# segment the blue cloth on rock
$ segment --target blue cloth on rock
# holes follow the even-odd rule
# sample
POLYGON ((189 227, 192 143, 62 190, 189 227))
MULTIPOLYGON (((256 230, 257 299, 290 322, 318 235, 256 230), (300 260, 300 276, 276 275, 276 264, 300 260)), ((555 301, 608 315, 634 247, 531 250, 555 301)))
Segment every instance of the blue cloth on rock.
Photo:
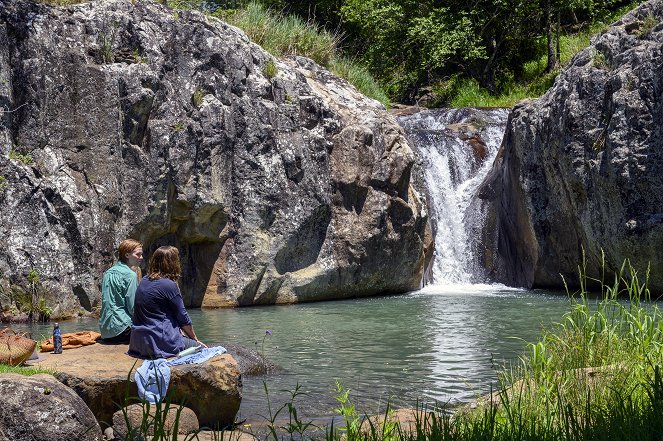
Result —
POLYGON ((137 370, 134 377, 136 382, 140 399, 153 404, 160 402, 165 398, 171 375, 170 368, 165 359, 157 359, 155 360, 145 360, 141 366, 137 370))
POLYGON ((221 346, 214 347, 204 348, 201 351, 185 356, 172 359, 167 361, 168 366, 173 366, 185 364, 199 364, 204 362, 208 360, 217 355, 223 354, 227 352, 225 348, 221 346))

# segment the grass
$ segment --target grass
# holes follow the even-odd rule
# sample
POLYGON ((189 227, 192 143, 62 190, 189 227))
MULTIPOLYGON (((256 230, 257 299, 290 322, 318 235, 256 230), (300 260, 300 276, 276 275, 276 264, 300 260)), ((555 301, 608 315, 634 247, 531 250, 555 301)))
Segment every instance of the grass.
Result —
POLYGON ((266 78, 270 79, 274 78, 277 74, 278 72, 278 68, 276 64, 273 60, 269 59, 265 63, 262 69, 262 73, 266 78))
POLYGON ((56 6, 64 6, 83 3, 84 2, 90 0, 38 0, 41 2, 49 5, 56 6))
POLYGON ((307 22, 295 16, 275 14, 259 3, 251 2, 244 9, 230 10, 217 10, 213 15, 241 29, 256 43, 275 56, 294 55, 302 55, 310 58, 322 65, 327 65, 335 54, 339 36, 323 29, 311 22, 307 22))
POLYGON ((51 370, 35 367, 25 366, 11 366, 3 364, 0 364, 0 374, 10 373, 14 373, 27 376, 30 376, 38 374, 49 374, 53 375, 54 372, 51 370))
POLYGON ((9 153, 9 159, 18 161, 25 165, 29 165, 33 163, 33 158, 31 154, 29 153, 24 153, 26 154, 21 153, 15 149, 11 149, 9 153))
POLYGON ((230 10, 216 10, 212 15, 243 30, 251 40, 262 47, 275 57, 280 57, 292 55, 301 55, 312 59, 317 63, 327 68, 336 75, 345 79, 365 95, 377 100, 387 107, 390 103, 386 93, 365 67, 359 63, 347 57, 343 56, 338 48, 341 38, 339 34, 330 32, 310 21, 305 21, 295 16, 284 15, 276 13, 255 2, 247 3, 245 8, 230 10))
POLYGON ((418 406, 413 425, 402 424, 394 418, 388 405, 383 417, 361 417, 349 397, 350 392, 337 385, 338 414, 343 418, 340 426, 316 427, 297 419, 297 414, 292 401, 282 408, 294 415, 296 423, 275 427, 275 418, 270 419, 265 440, 278 441, 285 439, 325 439, 329 441, 342 441, 505 440, 557 441, 594 440, 663 440, 663 316, 647 287, 649 271, 641 275, 626 260, 609 283, 587 277, 584 263, 579 268, 581 289, 570 296, 570 308, 559 323, 544 331, 540 340, 527 345, 527 350, 516 365, 498 370, 500 381, 497 391, 479 399, 474 407, 418 406), (602 296, 592 301, 587 287, 589 283, 599 284, 602 296), (303 427, 309 431, 302 434, 303 427))
MULTIPOLYGON (((475 80, 469 79, 458 79, 453 86, 454 91, 449 102, 450 107, 458 108, 463 107, 511 107, 524 99, 540 97, 551 87, 557 75, 565 65, 569 63, 573 56, 590 45, 591 38, 607 29, 610 24, 616 21, 622 16, 636 7, 641 2, 632 2, 604 19, 596 22, 579 32, 560 36, 560 60, 558 68, 550 73, 545 73, 547 58, 545 54, 538 58, 525 64, 523 78, 519 81, 511 80, 503 87, 504 91, 498 95, 494 95, 479 86, 475 80)), ((647 33, 653 28, 652 20, 645 20, 642 32, 647 33)))
MULTIPOLYGON (((569 309, 560 322, 545 330, 538 341, 527 344, 527 350, 516 364, 498 370, 499 385, 496 391, 478 399, 475 405, 452 408, 444 405, 418 406, 412 424, 400 424, 388 404, 382 417, 362 417, 350 398, 348 390, 337 384, 336 397, 341 424, 319 427, 299 417, 295 401, 302 393, 298 385, 289 401, 277 408, 273 408, 265 385, 269 413, 265 432, 259 438, 268 441, 322 439, 329 441, 472 441, 487 440, 496 441, 527 440, 532 441, 663 440, 663 314, 648 290, 649 270, 639 273, 627 260, 608 281, 604 272, 600 280, 587 276, 584 261, 579 267, 579 291, 571 294, 569 309), (589 284, 600 289, 600 298, 591 300, 589 284)), ((177 439, 178 420, 182 407, 171 403, 172 390, 162 403, 152 407, 144 404, 138 424, 124 409, 124 417, 128 427, 127 439, 177 439), (166 416, 174 411, 175 424, 166 424, 166 416)), ((0 366, 0 372, 14 372, 30 375, 46 371, 30 368, 0 366)), ((223 432, 214 432, 214 439, 223 439, 223 432)), ((195 433, 179 439, 197 439, 195 433)), ((122 406, 135 401, 127 398, 122 406)), ((130 394, 128 377, 126 397, 130 394)))

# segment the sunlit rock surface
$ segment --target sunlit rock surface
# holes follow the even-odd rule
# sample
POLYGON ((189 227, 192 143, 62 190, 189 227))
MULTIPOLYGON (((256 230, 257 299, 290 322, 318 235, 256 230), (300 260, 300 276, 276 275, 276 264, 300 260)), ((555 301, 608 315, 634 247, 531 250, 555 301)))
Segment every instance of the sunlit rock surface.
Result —
POLYGON ((155 2, 113 0, 56 8, 21 0, 0 0, 0 173, 4 178, 0 195, 0 273, 14 283, 23 283, 30 268, 35 268, 61 311, 81 305, 89 310, 99 303, 99 280, 120 240, 130 236, 143 240, 148 255, 159 245, 172 244, 180 248, 184 271, 181 283, 186 305, 213 307, 294 302, 402 292, 418 288, 422 279, 427 211, 410 184, 412 153, 401 130, 380 104, 361 95, 352 87, 305 58, 277 60, 252 43, 241 31, 195 12, 171 10, 155 2))
POLYGON ((2 410, 0 414, 0 439, 16 441, 30 440, 51 441, 62 440, 99 441, 103 439, 100 426, 85 402, 70 389, 48 374, 40 374, 29 376, 12 373, 2 373, 0 377, 0 392, 2 396, 2 410))
MULTIPOLYGON (((133 379, 136 371, 144 361, 127 355, 128 345, 111 345, 95 344, 76 349, 63 350, 63 354, 41 353, 39 360, 28 362, 33 366, 53 371, 56 378, 72 389, 83 399, 98 421, 110 425, 113 421, 113 414, 125 404, 133 403, 138 395, 137 385, 133 379)), ((172 366, 170 370, 169 397, 171 403, 185 405, 195 413, 201 425, 214 428, 227 426, 233 423, 240 406, 242 395, 242 379, 238 364, 232 356, 226 353, 212 358, 204 363, 172 366)))
POLYGON ((541 99, 517 105, 510 116, 502 149, 479 195, 483 200, 492 205, 492 219, 488 224, 492 230, 485 235, 496 244, 497 255, 488 245, 484 260, 496 279, 510 284, 528 287, 563 287, 561 275, 570 283, 577 281, 577 265, 582 262, 584 249, 589 260, 588 271, 591 276, 601 278, 601 249, 605 253, 606 275, 619 268, 627 257, 639 271, 640 280, 644 281, 647 265, 651 264, 651 288, 659 293, 663 287, 663 184, 663 25, 663 0, 649 1, 626 16, 593 40, 592 45, 575 56, 557 79, 553 87, 541 99))

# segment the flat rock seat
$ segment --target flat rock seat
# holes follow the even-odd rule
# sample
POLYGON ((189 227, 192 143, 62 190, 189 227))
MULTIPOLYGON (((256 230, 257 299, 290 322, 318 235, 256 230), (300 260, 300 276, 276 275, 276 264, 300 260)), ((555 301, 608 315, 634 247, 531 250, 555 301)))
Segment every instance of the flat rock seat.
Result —
MULTIPOLYGON (((144 361, 127 355, 128 345, 117 345, 96 344, 75 349, 65 350, 62 354, 42 353, 39 359, 30 361, 30 365, 54 371, 54 375, 59 381, 73 389, 86 403, 100 423, 112 424, 112 414, 123 406, 137 401, 137 387, 133 379, 133 373, 144 361)), ((238 365, 234 358, 227 353, 212 358, 206 362, 199 364, 181 365, 171 367, 171 377, 168 393, 171 398, 171 403, 181 404, 193 410, 198 418, 201 427, 222 428, 233 423, 240 406, 241 398, 242 380, 238 365)))

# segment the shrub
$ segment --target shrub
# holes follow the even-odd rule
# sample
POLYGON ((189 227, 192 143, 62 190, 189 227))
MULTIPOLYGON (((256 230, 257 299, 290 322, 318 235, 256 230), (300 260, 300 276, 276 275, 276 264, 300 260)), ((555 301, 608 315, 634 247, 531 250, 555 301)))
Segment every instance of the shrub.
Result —
POLYGON ((651 31, 659 22, 654 15, 650 13, 642 20, 641 25, 639 29, 637 34, 638 38, 643 39, 647 37, 651 31))
POLYGON ((278 72, 278 68, 276 64, 273 60, 269 59, 265 63, 262 69, 262 73, 267 79, 271 79, 276 76, 278 72))
POLYGON ((33 163, 33 158, 31 154, 27 153, 23 154, 14 149, 12 149, 9 154, 9 159, 18 161, 25 165, 29 165, 33 163))
POLYGON ((192 96, 192 101, 195 107, 198 108, 202 104, 203 100, 206 95, 205 91, 201 89, 196 89, 192 96))

